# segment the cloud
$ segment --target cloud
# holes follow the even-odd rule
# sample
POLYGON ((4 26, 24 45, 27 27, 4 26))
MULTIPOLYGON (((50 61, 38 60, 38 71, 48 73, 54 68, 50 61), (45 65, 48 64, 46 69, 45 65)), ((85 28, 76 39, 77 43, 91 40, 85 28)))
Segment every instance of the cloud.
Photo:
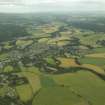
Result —
POLYGON ((39 11, 62 11, 77 10, 105 10, 105 0, 0 0, 0 12, 32 12, 36 11, 34 12, 39 11))
POLYGON ((21 5, 22 3, 22 1, 20 0, 0 0, 0 5, 5 5, 3 6, 7 5, 9 6, 12 5, 21 5))

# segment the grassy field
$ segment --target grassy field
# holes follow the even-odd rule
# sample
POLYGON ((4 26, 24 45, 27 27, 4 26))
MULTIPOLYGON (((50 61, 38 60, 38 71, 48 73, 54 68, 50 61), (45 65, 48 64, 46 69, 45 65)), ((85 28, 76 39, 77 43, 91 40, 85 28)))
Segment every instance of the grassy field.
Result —
MULTIPOLYGON (((75 60, 76 59, 70 58, 64 58, 60 57, 62 58, 58 58, 56 59, 60 61, 60 63, 59 67, 66 68, 72 68, 73 69, 74 68, 78 70, 79 68, 88 70, 94 72, 95 72, 101 75, 105 75, 105 72, 103 68, 96 65, 89 63, 92 61, 90 60, 89 59, 90 62, 88 63, 84 61, 80 63, 83 63, 81 64, 77 64, 75 60)), ((87 60, 87 61, 88 61, 89 60, 87 60)), ((96 60, 95 59, 95 61, 96 61, 96 60)), ((65 69, 65 71, 66 71, 66 70, 65 69)))
POLYGON ((10 45, 9 42, 6 42, 4 46, 4 49, 8 49, 7 50, 13 47, 13 45, 10 45))
POLYGON ((105 65, 105 59, 103 58, 99 58, 87 57, 83 57, 85 58, 80 58, 79 61, 84 64, 84 63, 87 64, 91 64, 99 66, 101 66, 105 65))
POLYGON ((56 59, 59 61, 60 61, 60 63, 59 67, 65 67, 63 68, 73 67, 77 67, 78 65, 75 61, 75 59, 70 58, 66 58, 60 57, 56 59))
POLYGON ((103 47, 99 47, 101 48, 97 48, 93 49, 93 53, 105 53, 105 48, 103 47))
POLYGON ((94 54, 90 54, 86 55, 86 57, 97 58, 104 58, 105 60, 105 53, 92 53, 94 54))
POLYGON ((104 105, 105 101, 104 99, 105 97, 105 84, 103 80, 102 80, 98 77, 92 73, 88 71, 84 70, 85 71, 79 71, 76 73, 69 73, 65 74, 57 75, 52 76, 52 77, 55 81, 57 84, 61 85, 68 86, 73 90, 77 92, 79 94, 85 99, 92 103, 92 105, 104 105))
POLYGON ((17 46, 25 46, 29 45, 33 43, 33 40, 25 40, 27 41, 23 40, 17 40, 16 43, 17 46))
MULTIPOLYGON (((89 31, 88 33, 86 32, 79 32, 81 31, 77 32, 76 31, 75 36, 79 38, 81 43, 87 45, 91 45, 95 47, 101 47, 97 44, 95 43, 99 40, 104 40, 105 39, 105 35, 101 33, 96 34, 96 33, 89 31)), ((78 29, 77 28, 77 30, 78 30, 78 29)))
POLYGON ((56 61, 51 57, 48 57, 46 58, 43 59, 49 64, 52 65, 56 65, 56 61))
POLYGON ((49 87, 47 88, 42 88, 38 94, 36 94, 38 95, 34 97, 33 104, 31 105, 90 105, 86 102, 84 102, 86 101, 76 95, 71 91, 69 91, 71 90, 65 87, 49 87))
POLYGON ((0 96, 4 97, 9 87, 7 85, 3 87, 0 87, 0 96))
POLYGON ((56 86, 56 84, 54 80, 48 75, 41 75, 40 78, 42 88, 52 87, 56 86))
POLYGON ((29 72, 22 72, 22 73, 24 76, 25 77, 28 79, 30 87, 31 87, 33 94, 38 91, 41 87, 39 76, 33 73, 29 72))
POLYGON ((16 91, 20 98, 23 102, 27 102, 31 100, 36 92, 41 88, 40 77, 39 79, 40 71, 39 73, 38 68, 33 67, 27 68, 23 67, 22 70, 22 72, 18 73, 16 73, 20 76, 25 77, 28 81, 29 83, 28 84, 24 84, 16 87, 16 91))
POLYGON ((62 37, 54 38, 55 39, 50 39, 48 42, 48 44, 54 44, 58 46, 62 46, 68 44, 69 43, 69 39, 71 38, 65 36, 65 38, 63 35, 62 37))
POLYGON ((18 95, 21 101, 26 102, 30 101, 33 96, 33 92, 29 84, 23 85, 25 84, 18 86, 16 86, 16 92, 18 95))
POLYGON ((1 61, 7 59, 8 58, 8 54, 7 53, 4 53, 0 54, 0 59, 1 61))
POLYGON ((13 67, 9 65, 5 67, 3 71, 3 72, 8 73, 13 71, 13 67))

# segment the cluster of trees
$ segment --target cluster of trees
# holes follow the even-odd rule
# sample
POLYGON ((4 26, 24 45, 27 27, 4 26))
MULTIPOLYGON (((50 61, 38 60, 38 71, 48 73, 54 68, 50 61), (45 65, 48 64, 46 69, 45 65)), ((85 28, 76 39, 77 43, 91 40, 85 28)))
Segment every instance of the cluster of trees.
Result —
POLYGON ((99 40, 95 43, 100 45, 104 47, 105 47, 105 40, 99 40))
POLYGON ((0 105, 23 105, 23 104, 20 100, 6 96, 4 97, 0 97, 0 105))
POLYGON ((18 37, 21 37, 29 35, 30 34, 26 31, 25 27, 13 24, 0 24, 0 42, 12 40, 18 37))
POLYGON ((1 73, 0 76, 0 86, 4 86, 7 85, 12 86, 16 86, 24 84, 27 84, 28 82, 28 80, 24 77, 20 77, 16 74, 10 73, 1 73))
POLYGON ((100 22, 96 20, 97 21, 86 20, 88 21, 83 21, 77 20, 79 21, 72 21, 70 24, 75 27, 78 28, 85 29, 86 30, 90 30, 96 32, 105 32, 105 28, 103 27, 105 27, 105 23, 104 23, 100 21, 100 22), (101 26, 101 24, 102 24, 102 25, 101 26))

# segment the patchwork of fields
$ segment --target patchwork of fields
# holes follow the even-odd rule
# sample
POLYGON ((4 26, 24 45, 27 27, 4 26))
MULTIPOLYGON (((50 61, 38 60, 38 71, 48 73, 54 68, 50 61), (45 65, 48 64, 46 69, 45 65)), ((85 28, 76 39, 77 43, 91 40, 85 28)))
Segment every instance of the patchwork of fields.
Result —
MULTIPOLYGON (((9 36, 5 38, 5 37, 1 38, 2 36, 0 32, 0 36, 1 40, 0 45, 0 105, 105 105, 105 34, 104 30, 100 30, 99 26, 99 22, 105 24, 101 21, 99 17, 75 16, 74 17, 66 16, 53 15, 50 17, 44 16, 39 16, 27 17, 21 19, 27 19, 21 22, 16 19, 18 27, 17 30, 13 29, 13 33, 12 30, 10 36, 10 30, 6 30, 9 36), (95 21, 96 27, 92 27, 95 21), (88 23, 85 22, 84 19, 88 21, 88 23), (23 30, 19 30, 22 26, 23 30), (16 33, 20 35, 18 37, 16 33), (20 33, 23 35, 21 37, 20 33), (87 26, 84 26, 85 23, 87 26)), ((12 24, 15 24, 15 21, 11 20, 12 24)), ((11 28, 16 28, 14 25, 12 25, 11 28)), ((5 33, 2 32, 4 36, 5 33)), ((5 20, 6 21, 9 19, 5 20)))

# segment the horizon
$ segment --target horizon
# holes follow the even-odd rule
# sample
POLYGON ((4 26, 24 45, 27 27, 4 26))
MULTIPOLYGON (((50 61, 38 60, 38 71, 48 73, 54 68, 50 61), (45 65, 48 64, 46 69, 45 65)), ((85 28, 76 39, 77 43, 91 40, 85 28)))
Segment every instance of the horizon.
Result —
POLYGON ((77 12, 75 11, 80 12, 92 12, 90 11, 97 12, 105 12, 105 0, 0 0, 0 13, 28 13, 43 12, 70 12, 68 11, 77 12))

